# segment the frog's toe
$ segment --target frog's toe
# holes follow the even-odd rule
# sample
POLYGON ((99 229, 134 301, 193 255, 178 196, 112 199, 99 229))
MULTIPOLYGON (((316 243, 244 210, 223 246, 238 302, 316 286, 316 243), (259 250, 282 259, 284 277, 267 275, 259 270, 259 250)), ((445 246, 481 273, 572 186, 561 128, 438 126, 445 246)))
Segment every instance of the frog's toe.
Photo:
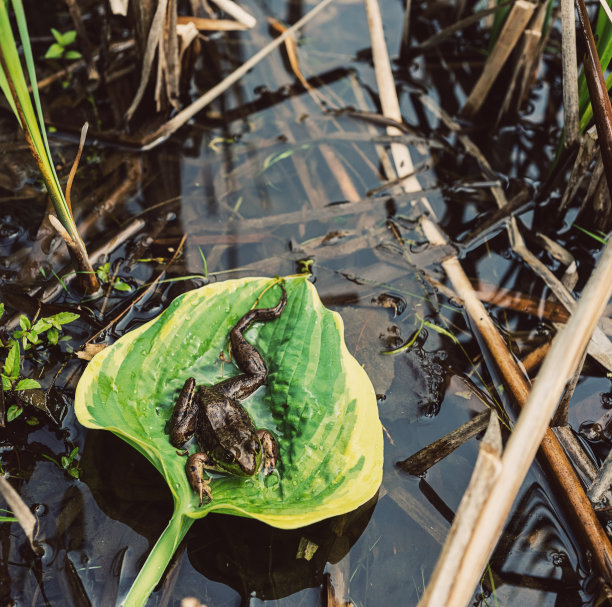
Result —
POLYGON ((271 433, 267 430, 258 430, 257 434, 261 443, 263 451, 262 464, 262 471, 266 476, 272 473, 276 468, 280 460, 278 444, 271 433))
POLYGON ((206 495, 209 501, 213 501, 212 493, 210 489, 210 479, 204 479, 201 483, 199 487, 199 496, 200 500, 199 505, 201 508, 203 501, 204 495, 206 495))
POLYGON ((211 500, 213 499, 210 487, 210 479, 204 478, 203 474, 204 466, 210 464, 210 457, 205 453, 200 452, 194 454, 189 457, 186 463, 186 473, 191 486, 195 492, 200 496, 200 506, 202 505, 204 496, 205 495, 211 500))

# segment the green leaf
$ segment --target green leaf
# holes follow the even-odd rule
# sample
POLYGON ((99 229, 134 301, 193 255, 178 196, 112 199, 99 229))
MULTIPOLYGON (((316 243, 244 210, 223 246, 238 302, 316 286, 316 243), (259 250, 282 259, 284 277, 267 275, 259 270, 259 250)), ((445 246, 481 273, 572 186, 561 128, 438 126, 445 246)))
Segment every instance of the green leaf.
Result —
POLYGON ((19 376, 20 366, 20 351, 19 346, 17 342, 13 342, 13 344, 7 356, 3 369, 3 375, 10 379, 15 379, 19 376))
POLYGON ((50 344, 52 345, 56 345, 58 341, 59 335, 59 333, 57 329, 52 327, 47 332, 47 338, 50 344))
POLYGON ((25 337, 28 341, 29 342, 34 345, 37 345, 41 343, 41 341, 37 333, 31 332, 26 332, 25 337))
POLYGON ((52 325, 47 318, 42 318, 35 323, 31 330, 36 333, 42 333, 48 330, 52 325))
POLYGON ((3 390, 11 390, 12 384, 11 380, 3 374, 1 376, 2 380, 2 384, 3 390))
POLYGON ((66 47, 75 42, 77 34, 75 30, 70 30, 60 35, 60 39, 55 38, 62 46, 66 47))
POLYGON ((41 388, 40 383, 36 380, 30 378, 26 378, 19 381, 14 389, 17 390, 36 389, 41 388))
POLYGON ((30 330, 31 328, 31 323, 28 318, 24 315, 20 315, 19 322, 21 328, 25 331, 30 330))
POLYGON ((113 284, 113 288, 118 291, 131 291, 132 287, 128 284, 124 282, 117 278, 113 284))
POLYGON ((4 58, 3 65, 6 69, 0 67, 0 86, 23 130, 28 132, 33 146, 37 150, 33 153, 58 217, 77 245, 83 246, 70 209, 63 194, 51 155, 44 125, 44 121, 36 79, 34 62, 22 0, 12 0, 11 3, 21 45, 21 55, 18 50, 8 11, 8 4, 6 0, 0 2, 0 52, 4 58), (23 120, 17 109, 17 103, 22 107, 23 120), (25 65, 25 71, 21 59, 22 54, 25 65), (8 84, 11 79, 12 86, 8 84))
POLYGON ((4 304, 2 303, 0 303, 0 317, 2 317, 4 313, 4 304))
POLYGON ((50 30, 57 43, 61 44, 62 38, 62 34, 56 29, 52 27, 50 30))
POLYGON ((82 58, 82 54, 78 51, 74 50, 69 50, 65 52, 64 58, 68 60, 76 60, 82 58))
POLYGON ((240 317, 255 305, 256 299, 266 291, 256 308, 276 305, 281 294, 273 280, 262 278, 241 279, 212 284, 177 298, 162 315, 128 334, 93 358, 78 384, 74 407, 79 421, 87 427, 109 429, 143 454, 162 473, 174 497, 175 513, 132 588, 124 605, 137 604, 148 595, 193 519, 201 518, 211 511, 255 518, 281 528, 296 528, 355 509, 376 494, 382 478, 383 441, 374 390, 363 368, 349 353, 344 343, 342 319, 323 306, 314 287, 304 275, 285 278, 288 302, 282 316, 271 322, 255 324, 246 334, 262 355, 269 369, 268 384, 243 402, 258 427, 270 429, 278 439, 281 461, 278 471, 267 477, 259 475, 248 479, 220 475, 210 481, 214 500, 200 507, 184 473, 185 461, 170 444, 165 429, 176 398, 186 378, 193 374, 199 384, 216 384, 221 373, 226 376, 240 373, 233 365, 218 363, 219 352, 227 348, 228 333, 240 317))
POLYGON ((21 415, 23 411, 23 408, 18 405, 11 405, 7 411, 7 413, 6 417, 8 422, 12 421, 21 415))
POLYGON ((96 268, 96 273, 100 281, 104 283, 108 282, 110 279, 110 261, 96 268))
POLYGON ((79 314, 74 313, 70 312, 61 312, 45 319, 51 324, 51 325, 60 330, 61 330, 62 326, 69 323, 74 321, 80 318, 79 314))
POLYGON ((64 53, 64 47, 57 43, 53 43, 47 50, 44 56, 47 59, 58 59, 62 57, 64 53))

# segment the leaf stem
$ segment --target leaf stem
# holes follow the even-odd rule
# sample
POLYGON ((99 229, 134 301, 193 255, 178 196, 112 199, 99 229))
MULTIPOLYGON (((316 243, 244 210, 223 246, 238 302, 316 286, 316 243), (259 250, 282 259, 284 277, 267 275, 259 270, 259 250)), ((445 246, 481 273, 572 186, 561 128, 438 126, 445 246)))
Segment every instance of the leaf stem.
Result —
POLYGON ((123 607, 143 607, 150 595, 161 578, 178 546, 195 520, 185 515, 183 510, 175 507, 175 511, 167 526, 153 547, 143 566, 131 587, 123 603, 123 607))

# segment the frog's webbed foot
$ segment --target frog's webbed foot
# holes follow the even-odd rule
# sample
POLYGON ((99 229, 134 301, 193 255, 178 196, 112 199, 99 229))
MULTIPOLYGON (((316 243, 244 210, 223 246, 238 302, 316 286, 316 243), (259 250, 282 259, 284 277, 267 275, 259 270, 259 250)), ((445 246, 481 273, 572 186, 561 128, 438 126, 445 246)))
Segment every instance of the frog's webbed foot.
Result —
POLYGON ((203 471, 206 467, 214 466, 214 462, 205 452, 201 452, 190 455, 186 463, 186 473, 191 486, 195 492, 199 495, 200 501, 199 505, 201 506, 205 494, 208 498, 210 502, 213 498, 210 488, 210 478, 204 478, 203 471))
POLYGON ((279 450, 278 445, 272 434, 268 430, 263 429, 256 431, 262 446, 263 452, 261 469, 266 476, 273 472, 280 460, 279 450))

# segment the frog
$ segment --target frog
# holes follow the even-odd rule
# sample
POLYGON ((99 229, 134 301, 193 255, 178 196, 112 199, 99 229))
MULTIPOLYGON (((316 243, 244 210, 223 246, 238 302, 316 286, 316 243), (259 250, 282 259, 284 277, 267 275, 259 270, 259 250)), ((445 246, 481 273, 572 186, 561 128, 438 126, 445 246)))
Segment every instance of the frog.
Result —
MULTIPOLYGON (((204 470, 242 477, 252 477, 261 471, 267 476, 276 469, 279 462, 279 448, 276 440, 269 430, 256 428, 254 421, 241 402, 252 394, 266 382, 268 375, 266 363, 257 349, 245 337, 244 333, 254 322, 268 322, 280 317, 287 303, 286 288, 281 284, 282 294, 277 306, 269 308, 253 308, 239 319, 229 333, 232 357, 242 374, 225 379, 213 385, 197 385, 194 376, 186 380, 174 406, 169 425, 169 441, 175 448, 181 449, 194 435, 200 451, 188 456, 185 466, 187 477, 192 488, 199 496, 201 507, 205 496, 213 500, 209 478, 204 477, 204 470)), ((188 450, 182 450, 179 454, 188 455, 188 450)))

